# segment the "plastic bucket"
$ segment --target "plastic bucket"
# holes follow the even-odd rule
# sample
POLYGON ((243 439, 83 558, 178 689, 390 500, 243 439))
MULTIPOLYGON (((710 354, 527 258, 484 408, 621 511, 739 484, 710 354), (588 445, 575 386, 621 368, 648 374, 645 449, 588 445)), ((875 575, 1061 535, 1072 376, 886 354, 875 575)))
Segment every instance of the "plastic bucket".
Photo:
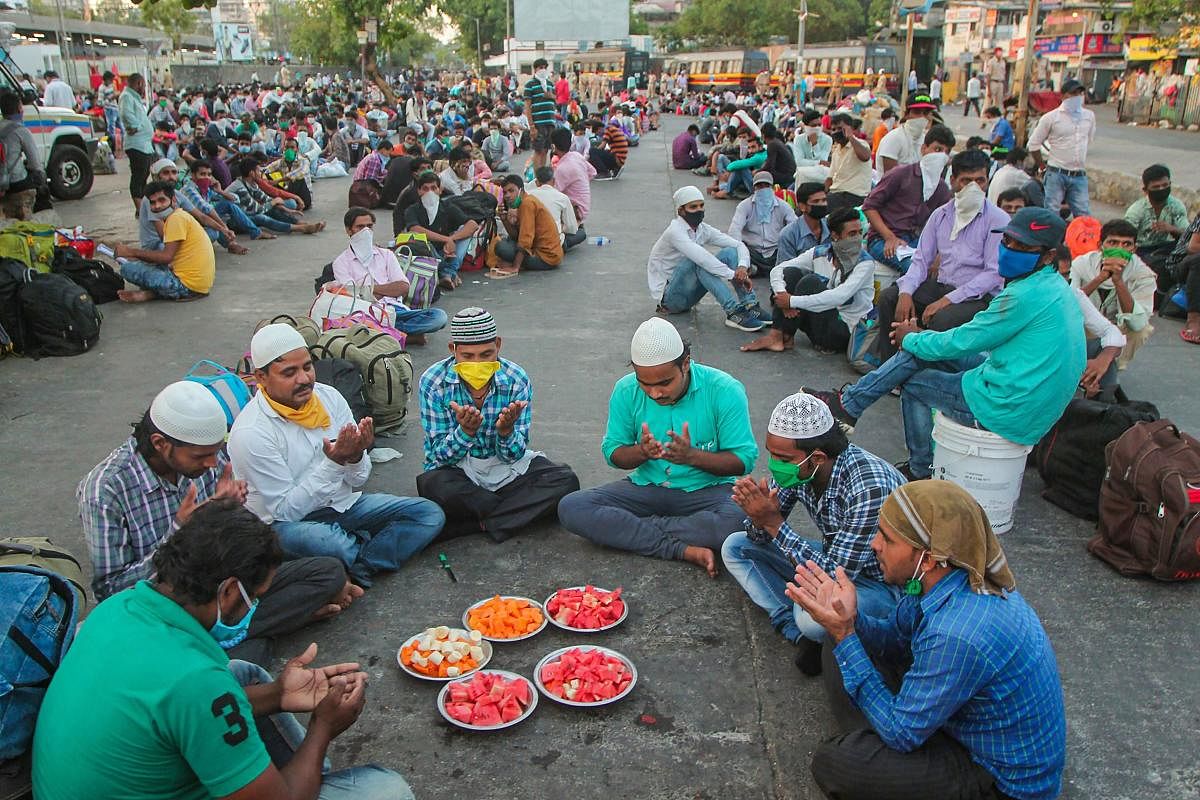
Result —
POLYGON ((1033 447, 1015 444, 994 433, 961 425, 939 413, 935 413, 932 437, 936 445, 932 464, 933 478, 953 481, 973 496, 984 510, 995 533, 1003 533, 1012 528, 1014 509, 1020 494, 1027 456, 1033 447))

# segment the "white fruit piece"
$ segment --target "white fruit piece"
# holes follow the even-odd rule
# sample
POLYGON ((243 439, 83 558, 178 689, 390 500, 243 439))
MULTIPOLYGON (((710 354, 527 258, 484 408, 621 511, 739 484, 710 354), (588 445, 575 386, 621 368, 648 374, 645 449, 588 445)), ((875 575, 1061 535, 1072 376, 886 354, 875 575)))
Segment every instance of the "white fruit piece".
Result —
POLYGON ((446 626, 439 626, 433 629, 436 638, 440 640, 447 640, 450 634, 450 629, 446 626))
POLYGON ((436 666, 441 664, 444 658, 441 652, 434 650, 428 657, 428 662, 436 666))
POLYGON ((471 630, 469 634, 469 638, 471 642, 475 644, 479 644, 482 640, 482 635, 480 631, 476 630, 471 630))
POLYGON ((460 673, 460 669, 456 666, 452 666, 447 668, 447 677, 457 677, 460 673))
POLYGON ((469 649, 468 655, 477 662, 482 662, 484 655, 483 647, 473 646, 469 649))
POLYGON ((461 655, 457 652, 449 652, 445 657, 445 661, 450 664, 457 664, 461 659, 461 655))

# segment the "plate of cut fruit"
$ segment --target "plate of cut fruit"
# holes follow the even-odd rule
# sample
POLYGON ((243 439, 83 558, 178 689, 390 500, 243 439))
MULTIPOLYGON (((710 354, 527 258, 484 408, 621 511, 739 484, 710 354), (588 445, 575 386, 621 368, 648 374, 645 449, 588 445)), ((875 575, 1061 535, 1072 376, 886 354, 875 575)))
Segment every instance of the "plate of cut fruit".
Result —
POLYGON ((544 606, 549 622, 562 629, 575 632, 590 633, 608 630, 622 623, 628 617, 628 607, 621 595, 621 587, 611 591, 590 585, 561 588, 545 600, 544 606))
POLYGON ((493 642, 514 642, 530 638, 543 630, 547 624, 546 616, 540 604, 530 598, 496 595, 469 607, 463 615, 464 626, 469 630, 478 630, 484 639, 493 642))
POLYGON ((580 707, 596 707, 616 702, 627 696, 637 682, 637 671, 632 661, 619 652, 604 647, 584 645, 557 649, 540 660, 535 669, 534 678, 537 688, 550 699, 561 704, 580 707))
POLYGON ((439 712, 450 723, 467 730, 478 731, 493 731, 516 725, 531 715, 538 703, 538 694, 530 680, 519 674, 503 670, 481 670, 468 677, 449 682, 440 691, 437 700, 439 712))
POLYGON ((492 644, 484 640, 479 632, 444 626, 428 628, 406 640, 397 654, 398 665, 406 672, 419 679, 437 681, 453 680, 470 674, 480 669, 489 662, 493 654, 492 644))

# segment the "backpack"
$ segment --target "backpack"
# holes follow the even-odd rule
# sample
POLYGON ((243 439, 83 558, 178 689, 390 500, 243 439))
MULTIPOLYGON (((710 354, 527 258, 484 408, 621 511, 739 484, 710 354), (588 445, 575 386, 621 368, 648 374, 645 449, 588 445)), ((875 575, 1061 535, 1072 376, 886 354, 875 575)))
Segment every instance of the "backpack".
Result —
POLYGON ((38 712, 50 680, 74 638, 79 613, 86 603, 82 587, 82 571, 77 560, 66 551, 56 548, 45 538, 0 539, 0 652, 0 762, 16 758, 29 751, 38 712))
POLYGON ((489 193, 474 190, 466 192, 461 195, 444 197, 441 202, 458 209, 469 219, 482 223, 495 218, 498 202, 495 196, 489 193))
POLYGON ((339 358, 352 362, 360 371, 364 384, 363 393, 371 412, 377 433, 398 428, 406 418, 408 401, 413 389, 413 368, 411 358, 394 338, 386 333, 376 332, 362 325, 354 325, 347 328, 336 328, 323 333, 311 351, 316 359, 339 358))
POLYGON ((289 325, 300 332, 309 348, 316 344, 321 333, 321 327, 309 317, 301 315, 279 314, 271 318, 262 320, 254 328, 255 333, 267 324, 283 323, 289 325))
POLYGON ((1163 581, 1200 579, 1200 442, 1179 430, 1171 421, 1139 422, 1106 447, 1107 472, 1100 491, 1099 521, 1096 535, 1087 544, 1089 551, 1124 575, 1148 575, 1163 581))
POLYGON ((336 282, 333 270, 332 262, 328 262, 322 269, 321 274, 314 279, 314 293, 319 295, 326 284, 336 282))
POLYGON ((364 383, 358 367, 352 362, 337 358, 321 358, 313 361, 317 381, 335 388, 347 402, 356 421, 370 415, 370 410, 363 393, 364 383))
POLYGON ((43 273, 50 272, 53 264, 55 247, 55 229, 53 225, 27 221, 19 221, 0 231, 0 258, 11 258, 21 262, 26 266, 43 273))
POLYGON ((96 305, 118 300, 118 292, 124 289, 125 281, 115 269, 103 261, 83 257, 77 250, 71 247, 55 248, 55 255, 51 269, 53 273, 64 275, 85 290, 89 294, 96 305))
POLYGON ((22 354, 25 349, 25 325, 20 302, 20 291, 26 280, 27 269, 22 263, 9 259, 0 259, 0 329, 4 329, 6 342, 0 345, 0 352, 22 354))
POLYGON ((98 341, 102 316, 87 292, 68 278, 55 274, 40 274, 29 270, 26 283, 20 289, 21 312, 26 326, 26 354, 34 357, 79 355, 89 349, 98 341))
POLYGON ((409 288, 406 297, 407 304, 411 309, 430 308, 440 295, 438 288, 438 276, 439 262, 437 258, 413 254, 407 247, 400 247, 396 253, 409 284, 409 288))
POLYGON ((1093 521, 1098 519, 1100 493, 1105 471, 1105 448, 1136 423, 1160 419, 1157 408, 1150 403, 1134 402, 1111 404, 1084 398, 1075 398, 1068 405, 1060 418, 1035 447, 1031 460, 1046 485, 1041 497, 1054 505, 1080 518, 1093 521))
POLYGON ((348 193, 348 207, 356 206, 369 209, 378 208, 381 203, 381 186, 373 180, 354 180, 349 188, 348 193))
POLYGON ((240 375, 211 360, 201 360, 192 366, 183 379, 200 384, 210 391, 217 400, 225 414, 227 427, 231 427, 237 416, 251 400, 250 388, 240 375), (211 370, 216 374, 204 375, 196 374, 204 370, 211 370))

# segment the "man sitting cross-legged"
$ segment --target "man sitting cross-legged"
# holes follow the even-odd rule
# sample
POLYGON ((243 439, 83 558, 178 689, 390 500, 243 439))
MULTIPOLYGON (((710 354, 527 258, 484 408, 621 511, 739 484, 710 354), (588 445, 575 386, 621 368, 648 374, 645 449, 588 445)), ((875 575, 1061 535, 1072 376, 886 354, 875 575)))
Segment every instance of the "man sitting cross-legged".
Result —
POLYGON ((121 301, 129 303, 145 302, 158 298, 181 301, 203 298, 211 291, 215 276, 215 256, 212 244, 201 225, 187 212, 178 207, 173 184, 162 182, 152 182, 146 186, 143 198, 148 201, 150 214, 163 217, 163 246, 159 249, 141 249, 118 243, 113 244, 114 254, 120 264, 120 273, 125 280, 138 286, 138 290, 119 290, 118 296, 121 301))
POLYGON ((824 403, 802 392, 784 398, 771 413, 765 444, 770 456, 771 481, 744 476, 734 484, 733 499, 747 514, 745 531, 732 534, 722 546, 722 558, 728 570, 755 603, 768 613, 773 626, 788 640, 800 646, 795 663, 806 675, 820 674, 823 628, 785 595, 786 582, 794 575, 796 565, 812 560, 828 573, 843 567, 858 589, 862 611, 873 616, 888 616, 900 595, 897 589, 886 586, 870 545, 877 529, 879 508, 887 497, 905 479, 886 461, 849 443, 824 403), (786 521, 797 503, 804 505, 814 523, 817 535, 806 539, 786 521))
POLYGON ((606 461, 615 468, 633 471, 628 478, 568 495, 559 504, 559 519, 566 529, 597 543, 665 559, 685 560, 705 568, 712 577, 717 574, 715 553, 730 533, 742 527, 743 513, 730 498, 730 483, 753 469, 758 452, 750 424, 745 389, 739 381, 717 369, 693 363, 688 347, 670 322, 656 317, 639 325, 630 346, 634 371, 618 380, 610 398, 606 433, 601 445, 606 461))
MULTIPOLYGON (((162 544, 201 507, 213 500, 229 499, 240 505, 246 498, 246 482, 235 480, 224 447, 227 430, 225 413, 213 393, 197 382, 181 381, 165 387, 134 426, 133 434, 81 480, 76 495, 93 569, 92 590, 99 601, 152 576, 152 559, 162 544)), ((348 582, 344 568, 337 559, 316 557, 290 560, 280 566, 270 589, 263 596, 260 610, 242 639, 225 643, 237 657, 263 664, 269 657, 269 638, 297 630, 312 620, 335 616, 363 592, 348 582)))
POLYGON ((395 570, 437 536, 445 521, 441 509, 427 500, 361 492, 372 468, 366 451, 374 444, 373 421, 369 416, 355 423, 346 400, 333 387, 316 382, 312 359, 302 336, 287 324, 266 325, 254 334, 250 350, 259 392, 236 419, 229 436, 229 451, 235 474, 248 483, 247 507, 278 532, 285 551, 298 555, 326 555, 340 558, 355 583, 368 588, 375 572, 395 570))
POLYGON ((426 471, 417 477, 418 494, 437 503, 446 514, 448 525, 442 538, 482 531, 501 542, 539 519, 553 515, 562 497, 579 489, 578 479, 568 466, 550 462, 543 453, 529 448, 533 387, 521 366, 500 357, 501 341, 493 315, 480 308, 468 308, 456 313, 450 324, 450 356, 430 366, 421 377, 419 389, 426 471))
POLYGON ((812 757, 812 775, 825 796, 842 800, 923 800, 954 797, 963 800, 1051 800, 1061 793, 1066 744, 1064 701, 1054 651, 1037 614, 1015 590, 1015 580, 984 511, 966 491, 948 480, 911 482, 896 489, 879 510, 879 530, 871 545, 887 583, 904 589, 904 596, 886 620, 862 613, 857 586, 840 567, 832 578, 815 561, 799 566, 787 593, 826 631, 833 646, 826 661, 826 689, 842 734, 819 746, 812 757))

